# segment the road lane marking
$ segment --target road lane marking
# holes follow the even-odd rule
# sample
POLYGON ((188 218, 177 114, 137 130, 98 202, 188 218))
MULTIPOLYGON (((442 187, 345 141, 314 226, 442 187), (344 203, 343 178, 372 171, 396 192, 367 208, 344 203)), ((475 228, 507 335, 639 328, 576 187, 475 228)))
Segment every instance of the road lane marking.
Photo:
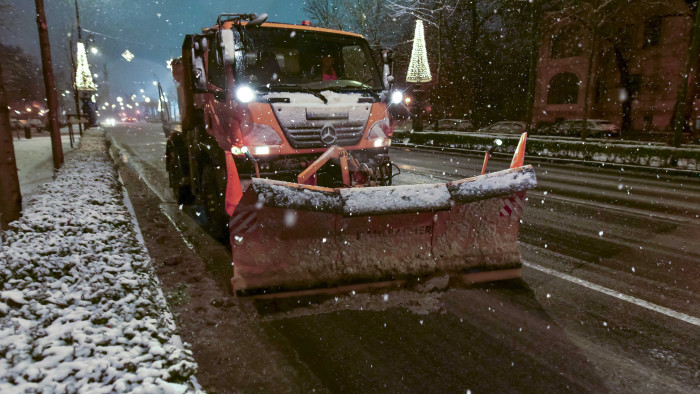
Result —
POLYGON ((535 264, 523 261, 522 265, 559 278, 588 288, 636 305, 644 308, 700 327, 700 318, 688 315, 626 294, 592 283, 558 271, 535 264))

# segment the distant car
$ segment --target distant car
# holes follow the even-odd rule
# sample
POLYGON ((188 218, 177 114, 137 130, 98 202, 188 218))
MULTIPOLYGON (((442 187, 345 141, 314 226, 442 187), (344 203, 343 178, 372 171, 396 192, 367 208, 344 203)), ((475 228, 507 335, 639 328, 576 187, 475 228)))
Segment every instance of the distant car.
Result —
POLYGON ((35 118, 31 119, 27 119, 26 124, 27 126, 36 128, 37 131, 44 131, 46 127, 43 121, 39 119, 35 118))
MULTIPOLYGON (((613 123, 606 120, 594 119, 590 119, 586 121, 587 136, 594 137, 619 137, 620 133, 620 129, 613 123)), ((572 120, 567 120, 555 125, 550 128, 551 134, 580 137, 582 133, 584 123, 582 119, 576 119, 572 120)))
POLYGON ((11 129, 21 129, 22 127, 22 122, 19 120, 14 118, 10 118, 10 125, 11 129))
POLYGON ((137 120, 136 118, 132 117, 127 117, 122 121, 127 122, 136 122, 137 120))
POLYGON ((520 134, 525 132, 525 122, 513 121, 501 121, 503 122, 498 122, 486 127, 480 128, 478 132, 482 133, 510 134, 520 134))
POLYGON ((110 127, 115 126, 116 122, 115 119, 110 117, 111 118, 106 118, 104 121, 104 125, 110 127))
POLYGON ((474 127, 471 121, 462 119, 442 119, 438 121, 438 131, 448 131, 469 132, 474 131, 474 127))

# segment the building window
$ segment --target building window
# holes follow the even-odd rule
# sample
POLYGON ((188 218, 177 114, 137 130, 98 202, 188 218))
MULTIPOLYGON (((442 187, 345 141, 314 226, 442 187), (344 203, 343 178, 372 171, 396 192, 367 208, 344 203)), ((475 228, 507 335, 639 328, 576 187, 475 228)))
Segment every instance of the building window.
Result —
POLYGON ((572 73, 565 72, 557 74, 550 80, 547 104, 577 104, 578 92, 580 81, 576 75, 572 73))
POLYGON ((662 17, 658 16, 655 16, 650 18, 645 21, 644 30, 644 41, 643 48, 655 47, 659 45, 661 40, 662 26, 662 17))
POLYGON ((562 58, 580 56, 582 52, 582 40, 578 30, 572 27, 564 27, 559 30, 552 36, 551 47, 551 58, 562 58))

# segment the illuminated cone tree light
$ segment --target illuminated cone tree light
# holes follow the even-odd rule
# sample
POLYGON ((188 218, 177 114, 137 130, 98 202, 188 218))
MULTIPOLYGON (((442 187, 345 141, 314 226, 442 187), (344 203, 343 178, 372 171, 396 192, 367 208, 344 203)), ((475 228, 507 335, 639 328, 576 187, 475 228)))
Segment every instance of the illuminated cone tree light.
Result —
POLYGON ((87 58, 86 50, 84 45, 81 41, 77 43, 76 78, 75 77, 76 88, 80 91, 94 91, 98 89, 94 82, 90 70, 87 58))
POLYGON ((424 33, 423 21, 419 19, 416 22, 412 51, 406 79, 407 82, 415 84, 413 91, 415 97, 413 109, 413 129, 419 132, 423 130, 422 118, 424 106, 423 93, 421 83, 431 82, 432 78, 428 62, 424 33))
POLYGON ((413 45, 409 66, 406 79, 407 82, 416 83, 430 82, 432 78, 429 67, 425 42, 423 20, 417 20, 414 36, 413 45))
POLYGON ((82 113, 88 117, 89 126, 96 126, 96 120, 95 106, 93 102, 94 94, 97 90, 97 87, 93 80, 90 70, 85 45, 80 41, 77 42, 76 61, 76 70, 75 85, 78 92, 79 99, 82 104, 82 113))

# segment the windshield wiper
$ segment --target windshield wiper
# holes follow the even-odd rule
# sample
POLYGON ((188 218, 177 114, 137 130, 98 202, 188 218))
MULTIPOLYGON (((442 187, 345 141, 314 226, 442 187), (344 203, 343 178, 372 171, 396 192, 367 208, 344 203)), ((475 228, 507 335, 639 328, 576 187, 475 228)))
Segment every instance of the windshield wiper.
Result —
POLYGON ((340 91, 347 90, 360 90, 364 92, 369 93, 375 100, 379 101, 381 99, 380 98, 379 94, 375 92, 372 88, 364 84, 360 83, 359 85, 351 85, 339 87, 335 87, 328 89, 331 90, 336 90, 340 91))
POLYGON ((268 87, 269 89, 276 88, 289 89, 287 90, 311 94, 316 97, 322 100, 324 104, 327 104, 328 102, 327 98, 320 93, 319 91, 299 86, 300 85, 292 84, 277 83, 273 84, 266 85, 263 87, 268 87))

